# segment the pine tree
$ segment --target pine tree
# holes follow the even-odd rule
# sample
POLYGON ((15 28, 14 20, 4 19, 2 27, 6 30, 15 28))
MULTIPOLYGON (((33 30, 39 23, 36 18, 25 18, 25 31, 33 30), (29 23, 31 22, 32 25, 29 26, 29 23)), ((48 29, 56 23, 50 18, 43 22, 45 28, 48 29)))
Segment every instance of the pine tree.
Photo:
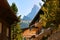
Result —
POLYGON ((17 14, 18 10, 18 9, 15 3, 12 3, 11 7, 13 11, 17 14))
MULTIPOLYGON (((20 28, 20 22, 16 22, 12 25, 11 30, 11 40, 22 40, 22 35, 21 34, 22 30, 20 28)), ((14 3, 12 3, 11 7, 13 11, 17 14, 18 10, 16 4, 14 3)), ((18 20, 20 20, 21 14, 19 17, 18 15, 18 20)))

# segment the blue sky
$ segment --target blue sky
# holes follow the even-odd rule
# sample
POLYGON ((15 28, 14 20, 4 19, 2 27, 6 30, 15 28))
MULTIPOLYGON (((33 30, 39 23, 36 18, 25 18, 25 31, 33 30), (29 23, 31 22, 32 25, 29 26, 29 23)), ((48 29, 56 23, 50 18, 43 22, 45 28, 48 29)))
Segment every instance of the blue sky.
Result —
POLYGON ((18 16, 21 15, 22 15, 21 18, 25 15, 25 16, 29 14, 27 13, 30 13, 34 5, 38 5, 36 6, 40 7, 39 4, 39 3, 43 4, 44 3, 40 0, 8 0, 8 1, 10 5, 14 2, 16 5, 18 9, 18 16))

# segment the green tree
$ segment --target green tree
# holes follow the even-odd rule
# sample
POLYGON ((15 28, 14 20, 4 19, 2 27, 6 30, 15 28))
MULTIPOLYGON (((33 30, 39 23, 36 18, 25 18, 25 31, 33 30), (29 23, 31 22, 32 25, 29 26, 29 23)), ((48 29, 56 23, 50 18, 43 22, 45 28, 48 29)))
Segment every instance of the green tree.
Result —
MULTIPOLYGON (((41 9, 44 11, 44 14, 41 19, 46 20, 47 19, 46 24, 46 25, 49 24, 48 26, 49 28, 51 23, 52 23, 56 25, 57 27, 60 22, 59 19, 60 21, 60 14, 58 13, 60 13, 59 9, 60 11, 59 4, 59 0, 46 0, 45 4, 43 5, 41 9), (43 19, 43 17, 46 18, 46 19, 43 19)), ((45 0, 41 0, 43 1, 45 0)))
MULTIPOLYGON (((20 21, 18 22, 16 22, 12 25, 11 30, 11 40, 22 40, 21 30, 22 31, 20 28, 20 21)), ((11 7, 13 11, 17 14, 18 10, 18 9, 15 3, 12 3, 11 7)), ((18 15, 18 20, 20 20, 21 14, 19 17, 18 15)))
POLYGON ((12 3, 11 7, 13 11, 17 14, 18 10, 18 9, 15 3, 12 3))
MULTIPOLYGON (((60 5, 59 4, 60 4, 60 1, 59 0, 46 0, 45 4, 42 6, 42 8, 41 8, 44 11, 44 15, 40 15, 40 19, 42 19, 42 21, 45 21, 43 22, 44 24, 46 24, 44 28, 47 28, 50 27, 52 31, 51 31, 53 33, 53 32, 56 32, 58 28, 58 26, 60 24, 60 5), (47 19, 47 20, 46 19, 47 19), (45 22, 45 23, 44 22, 45 22)), ((45 40, 45 38, 43 40, 45 40)), ((43 0, 44 1, 44 0, 43 0)), ((44 26, 44 25, 43 25, 44 26)), ((60 30, 59 31, 60 31, 60 30)), ((50 35, 51 36, 51 35, 50 35)), ((48 36, 47 37, 48 37, 48 36)))

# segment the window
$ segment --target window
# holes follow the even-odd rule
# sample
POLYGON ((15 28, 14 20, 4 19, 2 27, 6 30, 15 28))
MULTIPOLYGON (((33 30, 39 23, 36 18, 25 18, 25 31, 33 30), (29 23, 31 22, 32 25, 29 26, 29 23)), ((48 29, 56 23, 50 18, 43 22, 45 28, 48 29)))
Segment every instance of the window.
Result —
POLYGON ((2 31, 2 23, 0 21, 0 34, 2 31))
POLYGON ((9 29, 7 27, 7 34, 6 34, 8 38, 9 36, 9 29))

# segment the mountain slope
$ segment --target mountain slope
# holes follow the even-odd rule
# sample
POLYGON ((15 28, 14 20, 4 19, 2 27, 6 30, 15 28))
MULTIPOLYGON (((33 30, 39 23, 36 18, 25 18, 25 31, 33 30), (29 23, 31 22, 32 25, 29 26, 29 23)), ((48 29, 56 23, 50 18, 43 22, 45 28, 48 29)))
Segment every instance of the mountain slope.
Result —
POLYGON ((37 13, 39 9, 40 8, 36 5, 35 4, 31 11, 28 15, 23 17, 21 24, 21 28, 25 28, 29 27, 29 24, 33 18, 34 18, 37 13))
POLYGON ((29 17, 25 16, 24 15, 23 20, 29 21, 27 20, 31 20, 29 17))
POLYGON ((36 5, 35 4, 31 11, 27 16, 28 17, 31 19, 33 19, 37 13, 39 9, 40 8, 36 5))

